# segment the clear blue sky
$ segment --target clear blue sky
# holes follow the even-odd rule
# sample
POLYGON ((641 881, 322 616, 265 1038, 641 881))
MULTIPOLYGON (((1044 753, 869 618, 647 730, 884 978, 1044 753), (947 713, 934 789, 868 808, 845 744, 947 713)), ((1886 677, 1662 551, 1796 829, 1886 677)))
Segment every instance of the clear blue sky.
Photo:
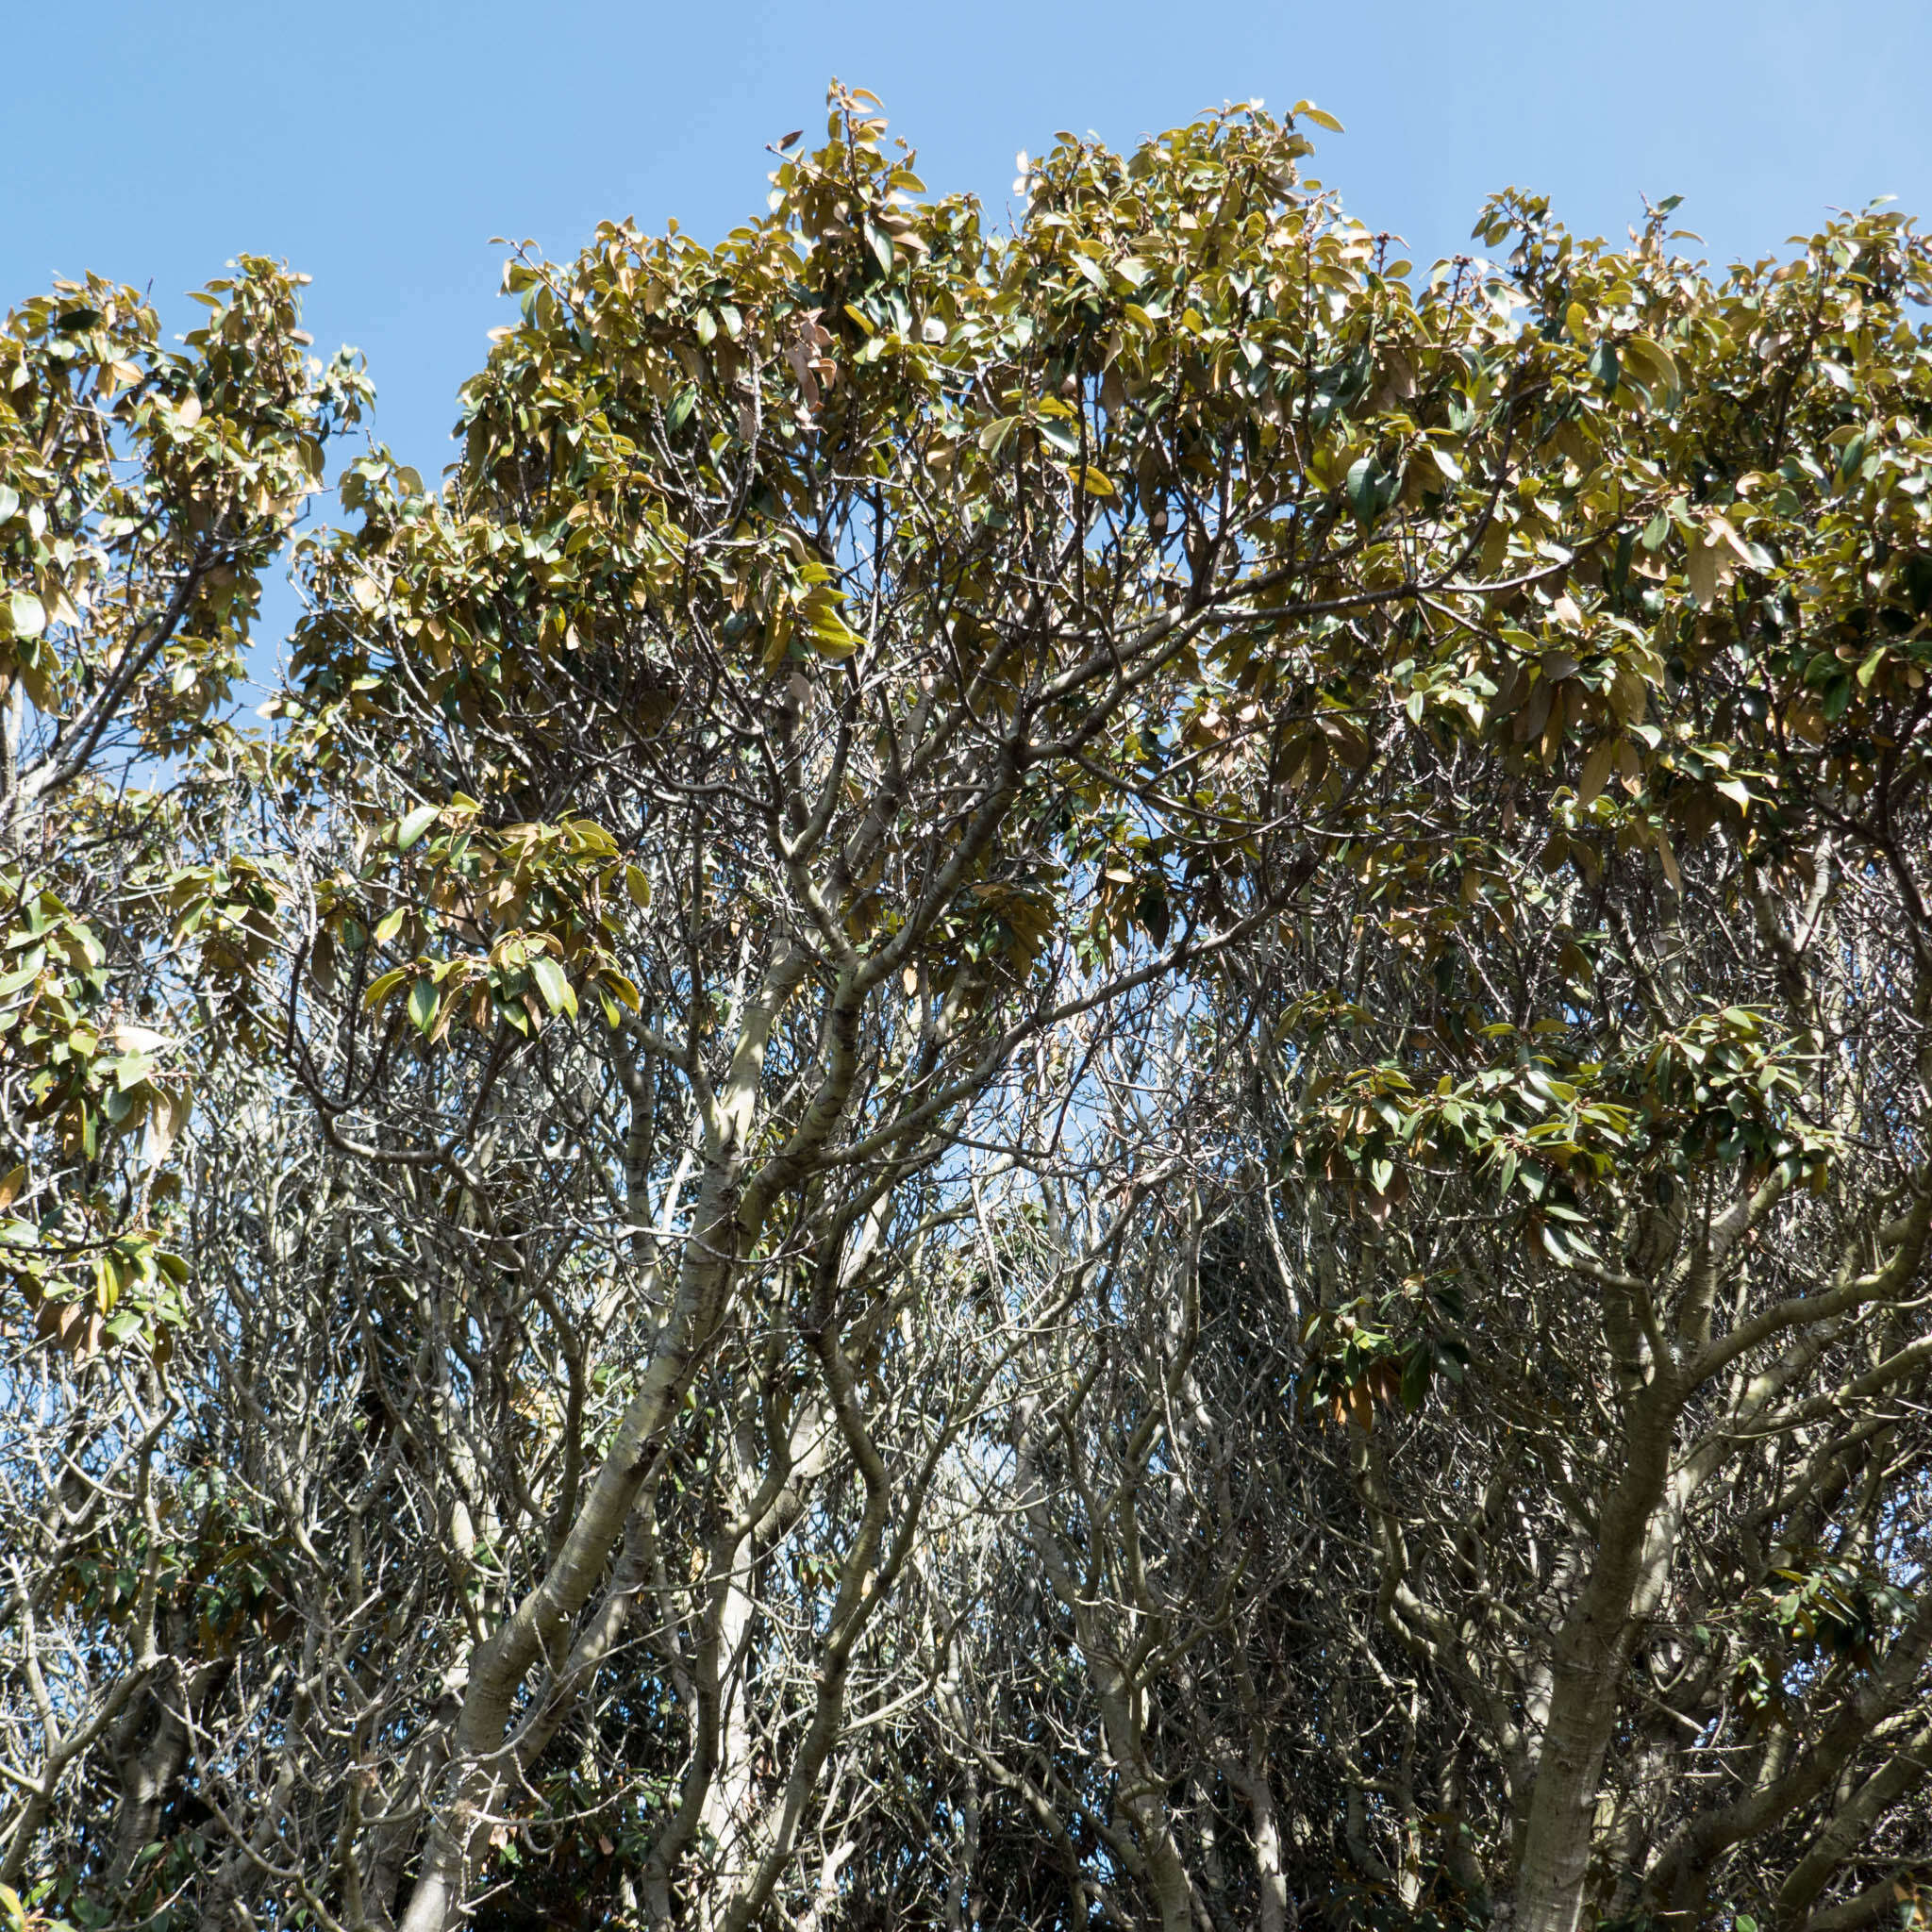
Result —
POLYGON ((8 139, 0 157, 0 304, 87 269, 152 287, 171 330, 187 326, 183 295, 242 249, 279 255, 314 276, 307 312, 320 350, 349 341, 367 351, 379 395, 376 433, 428 475, 446 462, 456 388, 485 356, 502 256, 490 235, 532 236, 551 254, 571 253, 606 215, 717 234, 763 206, 766 142, 801 125, 818 131, 828 75, 877 92, 933 190, 970 189, 1003 207, 1019 147, 1038 152, 1063 127, 1124 145, 1227 99, 1314 100, 1346 123, 1346 136, 1324 136, 1313 168, 1371 225, 1402 232, 1419 263, 1462 247, 1483 194, 1508 184, 1549 192, 1573 228, 1619 235, 1648 195, 1684 194, 1678 219, 1707 236, 1713 256, 1763 253, 1836 206, 1890 193, 1932 220, 1932 0, 1873 0, 1855 8, 1776 0, 1404 0, 1313 7, 1299 0, 983 0, 976 6, 753 0, 550 0, 550 5, 412 0, 292 7, 263 0, 147 0, 139 4, 13 0, 7 36, 8 139))

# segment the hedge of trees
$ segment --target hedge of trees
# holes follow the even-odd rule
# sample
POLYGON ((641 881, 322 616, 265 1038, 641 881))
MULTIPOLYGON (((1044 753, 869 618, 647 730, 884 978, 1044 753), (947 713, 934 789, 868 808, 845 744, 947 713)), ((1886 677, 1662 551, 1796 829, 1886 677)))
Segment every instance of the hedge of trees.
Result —
POLYGON ((1875 208, 1720 274, 1687 258, 1662 207, 1613 247, 1512 192, 1484 208, 1476 256, 1417 271, 1299 172, 1323 112, 1232 108, 1120 154, 1068 139, 1024 171, 1011 231, 924 186, 870 95, 835 88, 824 146, 776 150, 770 208, 715 244, 607 224, 575 260, 511 259, 519 314, 461 395, 460 460, 433 483, 361 441, 331 525, 307 513, 372 397, 356 358, 312 358, 288 269, 243 258, 177 350, 136 291, 93 278, 23 304, 0 334, 0 1906, 17 1927, 1768 1927, 1924 1924, 1931 1870, 1931 1224, 1932 256, 1906 216, 1875 208), (235 712, 262 586, 291 537, 304 612, 264 724, 235 712))

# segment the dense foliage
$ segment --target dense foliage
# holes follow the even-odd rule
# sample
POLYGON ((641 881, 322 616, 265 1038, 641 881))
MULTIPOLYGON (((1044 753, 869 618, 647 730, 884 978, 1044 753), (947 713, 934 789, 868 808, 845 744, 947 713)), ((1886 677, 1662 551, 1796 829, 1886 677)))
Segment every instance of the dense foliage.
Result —
POLYGON ((371 394, 354 358, 309 358, 286 271, 244 258, 177 354, 131 290, 63 284, 0 333, 0 852, 5 1431, 0 1433, 0 1908, 32 1927, 855 1927, 1852 1926, 1924 1923, 1932 1877, 1932 258, 1906 217, 1878 208, 1713 276, 1652 209, 1623 249, 1577 239, 1520 193, 1483 210, 1480 257, 1418 273, 1300 172, 1321 110, 1231 109, 1122 155, 1069 139, 1023 170, 1016 228, 925 190, 869 95, 835 89, 824 147, 778 153, 769 211, 712 247, 609 224, 574 263, 512 259, 520 313, 462 394, 461 458, 435 487, 370 445, 341 474, 346 522, 299 535, 304 615, 264 732, 228 715, 261 584, 371 394))

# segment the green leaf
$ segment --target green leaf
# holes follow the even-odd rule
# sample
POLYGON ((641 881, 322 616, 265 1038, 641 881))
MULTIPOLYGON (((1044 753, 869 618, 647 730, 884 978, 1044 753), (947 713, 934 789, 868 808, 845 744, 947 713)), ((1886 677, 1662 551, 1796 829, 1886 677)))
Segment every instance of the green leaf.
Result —
POLYGON ((418 977, 411 991, 408 1008, 409 1019, 419 1031, 426 1034, 434 1024, 438 1004, 438 999, 434 983, 427 975, 418 977))
POLYGON ((1405 1362, 1401 1381, 1401 1396, 1406 1407, 1412 1411, 1420 1410, 1425 1398, 1431 1377, 1432 1362, 1427 1346, 1418 1346, 1410 1350, 1405 1362))
POLYGON ((396 833, 396 850, 408 851, 424 834, 438 817, 441 808, 434 805, 425 805, 413 809, 398 823, 396 833))
POLYGON ((540 955, 532 963, 531 972, 545 1004, 553 1013, 567 1013, 574 1016, 576 1010, 575 996, 567 977, 558 961, 546 955, 540 955))
POLYGON ((1345 486, 1351 506, 1358 522, 1366 525, 1373 522, 1380 507, 1380 472, 1373 456, 1358 458, 1348 470, 1345 486))

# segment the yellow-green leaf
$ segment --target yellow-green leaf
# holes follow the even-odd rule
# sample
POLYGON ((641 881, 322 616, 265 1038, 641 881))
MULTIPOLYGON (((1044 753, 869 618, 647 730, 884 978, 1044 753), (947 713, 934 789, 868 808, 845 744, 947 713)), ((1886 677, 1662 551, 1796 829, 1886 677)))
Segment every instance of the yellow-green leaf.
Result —
POLYGON ((366 1011, 375 1011, 409 974, 412 969, 397 968, 384 973, 372 983, 364 994, 363 1005, 366 1011))
POLYGON ((1648 387, 1677 391, 1682 385, 1674 358, 1660 345, 1646 338, 1639 336, 1626 339, 1619 345, 1625 359, 1637 363, 1641 378, 1648 387))
POLYGON ((46 612, 39 597, 25 590, 15 590, 9 597, 9 612, 13 635, 25 639, 41 636, 46 626, 46 612))

